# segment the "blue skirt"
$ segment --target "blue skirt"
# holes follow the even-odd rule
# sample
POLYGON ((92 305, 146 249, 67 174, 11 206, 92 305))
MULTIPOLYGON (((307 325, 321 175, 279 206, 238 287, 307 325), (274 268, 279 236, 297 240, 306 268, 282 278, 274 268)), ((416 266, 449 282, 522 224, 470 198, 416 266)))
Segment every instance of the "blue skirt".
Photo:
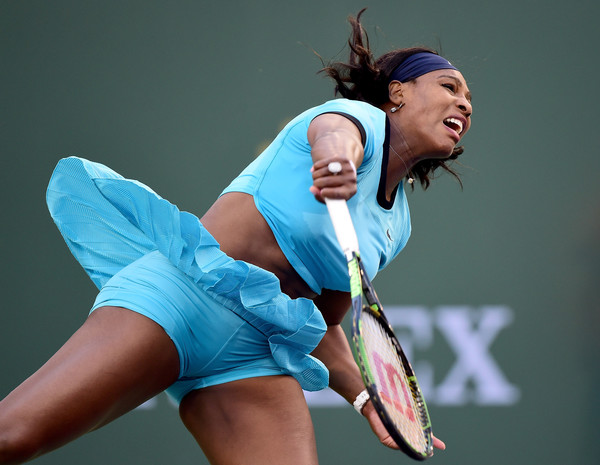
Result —
MULTIPOLYGON (((320 313, 310 299, 291 299, 281 291, 279 281, 275 275, 251 264, 233 259, 220 250, 220 246, 204 227, 196 216, 182 211, 138 181, 126 179, 106 166, 75 157, 68 157, 59 162, 51 178, 47 193, 47 202, 51 214, 70 250, 98 288, 102 288, 113 276, 151 252, 158 251, 176 268, 216 304, 232 312, 258 330, 266 338, 273 359, 282 372, 296 378, 303 389, 311 391, 323 389, 328 385, 328 371, 320 361, 310 355, 325 333, 326 325, 320 313)), ((196 308, 198 312, 212 312, 211 308, 196 308)))

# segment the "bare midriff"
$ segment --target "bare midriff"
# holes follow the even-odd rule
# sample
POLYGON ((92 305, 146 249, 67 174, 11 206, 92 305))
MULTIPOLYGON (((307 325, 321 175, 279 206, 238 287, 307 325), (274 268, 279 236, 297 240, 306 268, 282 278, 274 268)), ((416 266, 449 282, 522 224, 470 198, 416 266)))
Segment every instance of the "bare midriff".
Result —
POLYGON ((316 295, 292 267, 281 250, 268 224, 256 207, 252 195, 236 192, 231 192, 221 196, 211 207, 201 219, 204 226, 219 243, 222 250, 229 256, 237 260, 242 260, 274 273, 280 281, 282 291, 292 298, 304 297, 313 299, 316 295))

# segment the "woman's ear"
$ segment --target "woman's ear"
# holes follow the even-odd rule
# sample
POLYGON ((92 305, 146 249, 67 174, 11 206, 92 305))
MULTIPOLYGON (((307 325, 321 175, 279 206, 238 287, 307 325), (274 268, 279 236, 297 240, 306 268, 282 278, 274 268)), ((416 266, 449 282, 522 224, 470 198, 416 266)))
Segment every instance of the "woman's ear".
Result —
POLYGON ((395 80, 391 81, 388 87, 389 93, 389 101, 396 105, 396 106, 402 104, 403 92, 403 86, 401 82, 395 80))

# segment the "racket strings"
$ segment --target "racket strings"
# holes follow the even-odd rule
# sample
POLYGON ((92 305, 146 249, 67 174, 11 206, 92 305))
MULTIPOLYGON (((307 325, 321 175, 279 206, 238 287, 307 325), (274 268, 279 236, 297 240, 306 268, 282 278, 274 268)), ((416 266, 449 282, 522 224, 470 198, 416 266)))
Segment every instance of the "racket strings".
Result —
POLYGON ((387 332, 370 312, 366 311, 361 315, 360 329, 365 351, 371 366, 369 370, 374 378, 372 381, 382 402, 385 406, 389 419, 411 447, 420 453, 427 454, 430 449, 430 439, 423 429, 428 426, 424 419, 427 415, 424 411, 424 406, 414 382, 408 376, 395 346, 387 332))

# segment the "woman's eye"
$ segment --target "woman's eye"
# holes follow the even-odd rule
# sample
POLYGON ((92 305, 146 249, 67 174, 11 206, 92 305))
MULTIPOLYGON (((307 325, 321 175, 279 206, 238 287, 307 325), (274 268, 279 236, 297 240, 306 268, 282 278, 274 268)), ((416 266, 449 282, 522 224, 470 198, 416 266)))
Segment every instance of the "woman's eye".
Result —
POLYGON ((446 84, 442 84, 442 86, 448 89, 452 92, 454 93, 455 91, 455 86, 452 84, 448 83, 446 84))

